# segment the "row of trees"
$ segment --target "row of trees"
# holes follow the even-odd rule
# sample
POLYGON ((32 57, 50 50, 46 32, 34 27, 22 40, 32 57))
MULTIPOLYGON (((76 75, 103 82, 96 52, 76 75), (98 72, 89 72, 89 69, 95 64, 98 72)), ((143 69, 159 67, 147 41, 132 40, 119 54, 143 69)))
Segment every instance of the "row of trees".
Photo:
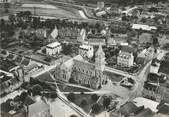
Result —
MULTIPOLYGON (((98 98, 99 100, 99 96, 97 94, 93 94, 92 96, 91 94, 91 99, 94 103, 92 107, 92 112, 95 114, 99 112, 100 112, 101 108, 103 107, 108 108, 111 102, 111 99, 109 97, 105 97, 102 103, 102 105, 98 103, 97 102, 98 98)), ((69 93, 67 97, 69 101, 74 102, 76 101, 76 97, 74 93, 69 93)), ((83 107, 87 106, 88 102, 86 99, 83 99, 80 104, 81 107, 83 107)), ((83 91, 81 94, 82 95, 84 95, 83 91)))

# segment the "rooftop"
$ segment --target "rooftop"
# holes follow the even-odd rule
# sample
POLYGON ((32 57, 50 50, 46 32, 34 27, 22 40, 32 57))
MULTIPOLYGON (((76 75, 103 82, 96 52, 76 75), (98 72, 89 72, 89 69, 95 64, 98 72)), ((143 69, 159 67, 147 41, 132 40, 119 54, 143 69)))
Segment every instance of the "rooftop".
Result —
POLYGON ((154 26, 150 26, 141 24, 133 24, 132 27, 134 29, 138 29, 139 30, 140 29, 148 31, 154 30, 158 29, 154 26))
POLYGON ((143 106, 146 108, 152 109, 150 110, 154 112, 155 112, 159 111, 157 109, 157 107, 159 103, 151 100, 149 99, 147 99, 142 97, 138 97, 133 100, 134 104, 138 107, 143 106))
POLYGON ((21 63, 23 65, 28 66, 30 62, 30 59, 24 58, 21 63))
POLYGON ((47 47, 52 48, 59 46, 61 44, 58 42, 54 42, 49 44, 48 43, 47 47))
POLYGON ((130 116, 132 112, 133 113, 137 111, 137 106, 131 102, 127 102, 127 103, 121 106, 120 111, 123 115, 130 116))
POLYGON ((92 47, 88 45, 84 45, 84 44, 80 46, 80 48, 85 49, 87 50, 91 48, 92 47))
POLYGON ((157 108, 158 109, 158 113, 160 113, 164 114, 169 115, 169 104, 165 103, 163 104, 159 104, 157 108))

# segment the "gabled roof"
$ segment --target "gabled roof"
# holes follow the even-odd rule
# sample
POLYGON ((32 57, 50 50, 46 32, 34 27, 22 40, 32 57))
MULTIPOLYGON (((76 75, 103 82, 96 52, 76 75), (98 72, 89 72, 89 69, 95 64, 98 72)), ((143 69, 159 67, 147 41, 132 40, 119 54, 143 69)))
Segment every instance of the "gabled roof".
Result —
POLYGON ((30 59, 24 58, 21 63, 23 65, 28 66, 30 62, 30 59))
POLYGON ((144 85, 145 90, 146 89, 150 89, 154 91, 157 89, 157 85, 154 85, 149 82, 145 82, 144 85))
POLYGON ((23 59, 21 55, 20 57, 19 55, 15 58, 15 62, 20 63, 21 63, 22 59, 23 59))
POLYGON ((16 55, 10 54, 7 56, 7 59, 14 59, 14 56, 16 55))
POLYGON ((148 108, 146 109, 145 109, 141 112, 136 115, 135 117, 154 117, 154 115, 152 111, 148 108))
POLYGON ((158 113, 166 114, 169 115, 169 104, 165 103, 161 104, 160 103, 157 107, 158 111, 158 113))
POLYGON ((39 67, 38 66, 35 62, 34 64, 32 64, 25 68, 25 72, 28 72, 35 68, 39 67))
POLYGON ((122 105, 119 111, 122 112, 120 113, 126 116, 130 116, 132 112, 133 113, 136 112, 137 108, 137 106, 131 102, 127 102, 126 104, 122 105))

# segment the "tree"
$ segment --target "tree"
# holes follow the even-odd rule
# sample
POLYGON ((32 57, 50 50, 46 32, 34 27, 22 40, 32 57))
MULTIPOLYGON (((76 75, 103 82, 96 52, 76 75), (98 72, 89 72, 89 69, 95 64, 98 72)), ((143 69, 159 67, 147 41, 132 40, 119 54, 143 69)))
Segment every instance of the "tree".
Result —
POLYGON ((14 101, 12 99, 8 99, 6 102, 1 104, 1 111, 8 112, 14 108, 10 105, 11 101, 14 101))
POLYGON ((68 100, 72 102, 76 101, 75 100, 75 96, 74 93, 69 93, 67 97, 68 100))
POLYGON ((24 92, 21 93, 20 98, 22 102, 23 102, 28 95, 28 93, 24 91, 24 92))
POLYGON ((110 104, 111 101, 110 98, 106 97, 107 98, 104 98, 103 102, 103 106, 107 108, 110 104))
POLYGON ((95 103, 97 101, 99 97, 98 98, 97 94, 93 94, 91 97, 91 98, 95 103))
POLYGON ((75 82, 74 78, 71 77, 69 80, 70 83, 72 83, 76 84, 76 80, 75 82))
POLYGON ((41 86, 38 84, 37 84, 33 86, 32 92, 34 96, 36 95, 40 95, 42 90, 43 90, 42 86, 41 86))
POLYGON ((12 13, 11 16, 10 14, 8 18, 11 23, 14 23, 15 21, 15 17, 12 13))
POLYGON ((87 105, 87 101, 84 99, 83 99, 80 104, 82 107, 83 107, 87 105))
POLYGON ((152 36, 152 42, 155 48, 156 47, 159 45, 158 38, 154 36, 152 36))
POLYGON ((22 88, 26 89, 29 84, 29 82, 23 82, 21 86, 22 88))
POLYGON ((53 99, 57 98, 57 93, 55 92, 53 93, 51 93, 50 97, 53 99))
POLYGON ((15 102, 17 102, 21 101, 20 96, 18 94, 14 99, 15 102))
POLYGON ((93 105, 92 107, 92 111, 95 115, 96 114, 100 111, 101 107, 98 103, 97 103, 93 105))

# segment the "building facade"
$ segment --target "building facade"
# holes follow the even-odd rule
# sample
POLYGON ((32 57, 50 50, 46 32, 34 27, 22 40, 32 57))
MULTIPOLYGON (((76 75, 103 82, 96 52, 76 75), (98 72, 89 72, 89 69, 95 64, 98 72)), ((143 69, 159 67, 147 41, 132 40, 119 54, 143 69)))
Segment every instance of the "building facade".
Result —
POLYGON ((51 56, 54 55, 59 54, 61 52, 62 48, 60 43, 58 42, 54 42, 49 44, 46 46, 46 53, 51 56))
POLYGON ((102 47, 100 44, 98 50, 96 53, 95 62, 94 64, 87 62, 83 62, 75 60, 74 63, 73 68, 72 77, 74 80, 75 81, 79 84, 83 85, 96 89, 100 88, 103 84, 105 84, 107 77, 106 79, 106 75, 103 74, 103 73, 105 66, 105 55, 102 49, 102 47))
POLYGON ((79 54, 83 57, 92 58, 94 53, 94 49, 93 46, 87 45, 81 45, 79 48, 79 54))
POLYGON ((118 56, 117 59, 117 64, 121 66, 128 67, 129 67, 133 66, 134 62, 134 58, 133 54, 134 50, 133 48, 127 46, 123 46, 121 51, 120 51, 118 56))

